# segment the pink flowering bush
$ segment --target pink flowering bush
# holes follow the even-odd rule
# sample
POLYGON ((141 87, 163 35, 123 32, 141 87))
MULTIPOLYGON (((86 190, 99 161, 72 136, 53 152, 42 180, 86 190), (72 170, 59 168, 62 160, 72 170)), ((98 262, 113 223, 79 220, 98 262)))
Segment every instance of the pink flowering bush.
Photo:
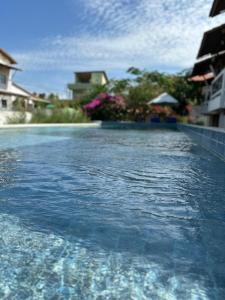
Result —
POLYGON ((126 106, 125 99, 121 96, 114 96, 107 93, 102 93, 97 96, 97 97, 87 104, 83 106, 83 109, 92 120, 96 120, 111 121, 122 120, 126 110, 126 106))

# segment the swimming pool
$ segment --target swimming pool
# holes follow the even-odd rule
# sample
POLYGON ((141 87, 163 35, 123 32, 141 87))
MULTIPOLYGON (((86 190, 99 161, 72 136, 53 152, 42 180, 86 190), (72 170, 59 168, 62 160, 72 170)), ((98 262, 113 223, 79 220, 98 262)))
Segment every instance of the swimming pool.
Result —
POLYGON ((127 299, 225 299, 225 163, 210 154, 192 142, 183 132, 162 130, 134 131, 91 129, 50 128, 3 131, 0 132, 0 298, 13 299, 127 299))

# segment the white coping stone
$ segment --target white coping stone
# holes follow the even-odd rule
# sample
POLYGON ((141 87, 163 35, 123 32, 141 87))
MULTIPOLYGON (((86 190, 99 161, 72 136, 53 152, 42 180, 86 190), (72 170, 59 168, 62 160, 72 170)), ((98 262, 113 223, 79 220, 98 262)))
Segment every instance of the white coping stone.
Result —
POLYGON ((0 125, 0 129, 10 129, 27 128, 34 128, 51 127, 65 127, 90 128, 100 128, 101 126, 101 122, 94 122, 90 123, 66 123, 48 124, 20 124, 4 125, 0 125))
POLYGON ((178 124, 178 126, 184 126, 188 128, 188 127, 190 128, 194 128, 201 129, 210 130, 212 131, 225 133, 225 128, 216 127, 204 126, 197 125, 187 124, 180 124, 182 123, 178 124))

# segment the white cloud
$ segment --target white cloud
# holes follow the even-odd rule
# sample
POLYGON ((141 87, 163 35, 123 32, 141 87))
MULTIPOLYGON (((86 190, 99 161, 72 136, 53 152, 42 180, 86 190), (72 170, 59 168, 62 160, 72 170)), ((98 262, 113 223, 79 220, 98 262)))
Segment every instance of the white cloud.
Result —
POLYGON ((182 69, 191 66, 195 59, 202 37, 203 32, 221 22, 221 18, 209 19, 208 16, 212 0, 93 0, 85 0, 83 4, 83 25, 86 32, 78 36, 75 32, 73 36, 58 36, 54 38, 44 40, 36 51, 35 49, 22 53, 16 53, 17 58, 27 70, 65 70, 69 71, 91 69, 119 70, 126 69, 130 66, 134 66, 152 69, 182 69))

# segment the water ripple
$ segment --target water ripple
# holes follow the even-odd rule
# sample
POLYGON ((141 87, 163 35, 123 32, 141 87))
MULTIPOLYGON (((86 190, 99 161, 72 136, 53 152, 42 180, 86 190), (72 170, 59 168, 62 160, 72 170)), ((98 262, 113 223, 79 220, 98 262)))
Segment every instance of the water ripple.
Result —
POLYGON ((225 265, 225 234, 224 230, 225 210, 224 196, 225 192, 225 165, 204 150, 198 147, 183 133, 171 131, 130 131, 54 129, 48 128, 14 132, 0 135, 0 281, 0 299, 7 299, 94 299, 98 300, 133 299, 224 299, 225 265))

